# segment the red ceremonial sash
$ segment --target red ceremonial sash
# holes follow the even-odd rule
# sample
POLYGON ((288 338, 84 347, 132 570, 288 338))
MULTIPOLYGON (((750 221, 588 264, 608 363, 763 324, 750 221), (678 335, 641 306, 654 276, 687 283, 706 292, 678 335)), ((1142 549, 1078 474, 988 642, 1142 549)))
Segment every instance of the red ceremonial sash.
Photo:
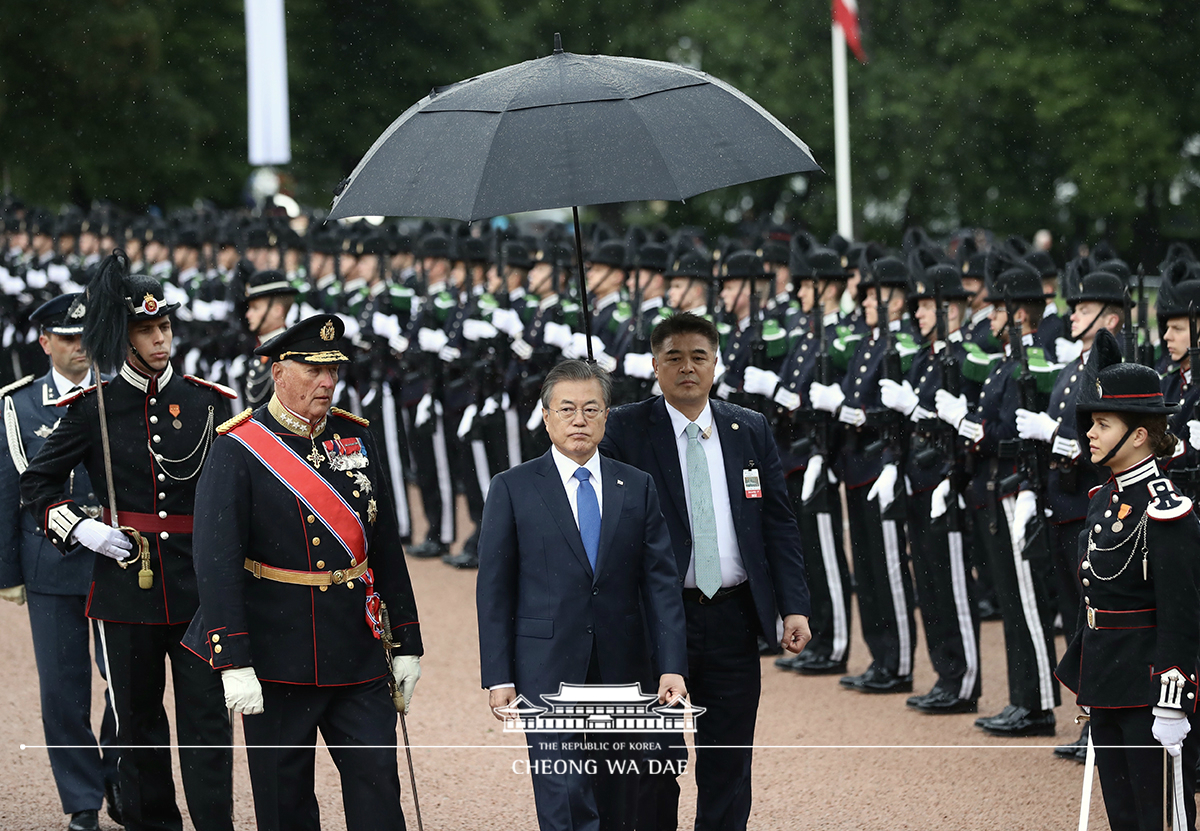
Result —
POLYGON ((366 535, 361 519, 339 493, 300 456, 288 447, 271 431, 255 420, 249 418, 226 434, 242 443, 278 480, 301 500, 334 534, 350 555, 354 563, 361 563, 366 555, 366 535))

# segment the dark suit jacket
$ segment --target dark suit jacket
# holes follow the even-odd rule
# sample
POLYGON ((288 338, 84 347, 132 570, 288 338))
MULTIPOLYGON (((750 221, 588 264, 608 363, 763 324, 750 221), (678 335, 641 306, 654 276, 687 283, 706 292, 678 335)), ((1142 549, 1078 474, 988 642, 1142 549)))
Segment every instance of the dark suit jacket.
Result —
MULTIPOLYGON (((810 615, 810 601, 798 527, 792 511, 778 451, 765 417, 760 413, 717 400, 710 401, 719 434, 738 543, 763 634, 771 643, 776 641, 776 615, 810 615), (753 499, 746 497, 741 471, 752 466, 759 469, 763 495, 753 499)), ((662 396, 615 408, 609 414, 605 436, 599 447, 602 453, 649 472, 663 498, 663 511, 670 534, 680 580, 687 570, 692 552, 691 530, 675 436, 662 396)))
POLYGON ((687 674, 685 622, 678 576, 654 483, 646 473, 601 457, 603 495, 601 533, 595 574, 590 566, 559 473, 550 451, 538 458, 499 474, 491 483, 480 530, 477 599, 483 688, 515 682, 517 692, 536 705, 541 694, 558 691, 560 683, 585 683, 594 643, 602 684, 641 682, 656 690, 658 674, 687 674))

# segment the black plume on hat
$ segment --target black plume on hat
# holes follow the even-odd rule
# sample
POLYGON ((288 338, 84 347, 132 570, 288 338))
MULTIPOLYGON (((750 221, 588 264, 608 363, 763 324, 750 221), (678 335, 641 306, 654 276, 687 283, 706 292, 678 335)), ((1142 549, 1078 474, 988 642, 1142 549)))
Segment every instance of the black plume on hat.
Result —
POLYGON ((128 275, 129 261, 124 249, 116 249, 101 262, 96 274, 87 286, 88 307, 84 320, 82 343, 85 349, 101 372, 111 373, 116 371, 124 361, 128 350, 127 312, 124 289, 125 280, 128 275))
POLYGON ((1076 403, 1078 435, 1083 436, 1091 428, 1092 413, 1099 412, 1142 415, 1170 414, 1178 411, 1180 405, 1165 403, 1161 389, 1159 376, 1154 369, 1137 363, 1123 362, 1121 350, 1115 336, 1102 328, 1097 334, 1085 368, 1076 403))

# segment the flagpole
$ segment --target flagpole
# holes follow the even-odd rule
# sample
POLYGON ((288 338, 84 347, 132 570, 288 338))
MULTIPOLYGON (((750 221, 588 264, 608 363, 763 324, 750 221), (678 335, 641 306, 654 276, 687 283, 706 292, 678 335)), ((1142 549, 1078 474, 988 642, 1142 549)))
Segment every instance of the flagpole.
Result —
POLYGON ((841 25, 835 20, 832 24, 832 62, 835 142, 835 175, 837 202, 837 229, 839 234, 849 240, 854 240, 851 189, 846 48, 846 39, 841 25))

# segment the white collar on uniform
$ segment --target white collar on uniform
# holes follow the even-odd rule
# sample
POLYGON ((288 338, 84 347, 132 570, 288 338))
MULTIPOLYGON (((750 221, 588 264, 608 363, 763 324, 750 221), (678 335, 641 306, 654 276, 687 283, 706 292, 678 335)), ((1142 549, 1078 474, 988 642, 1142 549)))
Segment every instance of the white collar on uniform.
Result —
POLYGON ((991 303, 978 310, 971 315, 971 325, 976 325, 981 321, 989 317, 994 307, 991 303))
POLYGON ((613 291, 603 297, 596 300, 594 311, 597 312, 619 301, 620 299, 620 291, 613 291))
POLYGON ((122 366, 119 374, 129 383, 144 393, 148 392, 151 381, 157 379, 157 390, 160 391, 166 387, 174 373, 170 362, 162 372, 155 376, 148 376, 132 366, 127 360, 122 366))
POLYGON ((541 299, 538 304, 538 310, 543 311, 555 305, 559 302, 559 296, 557 293, 553 293, 541 299))
POLYGON ((661 296, 643 300, 640 309, 643 313, 663 306, 663 300, 661 296))
POLYGON ((1157 478, 1160 474, 1153 453, 1136 464, 1114 476, 1119 490, 1124 490, 1134 484, 1153 478, 1157 478))

